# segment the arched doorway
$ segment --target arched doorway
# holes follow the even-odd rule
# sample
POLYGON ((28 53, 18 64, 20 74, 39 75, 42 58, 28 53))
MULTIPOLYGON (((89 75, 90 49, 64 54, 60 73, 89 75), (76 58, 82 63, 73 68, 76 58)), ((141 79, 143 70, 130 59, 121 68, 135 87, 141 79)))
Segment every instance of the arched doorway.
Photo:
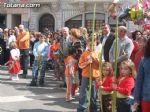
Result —
POLYGON ((52 32, 53 32, 55 28, 54 29, 55 25, 55 21, 53 15, 49 14, 45 14, 42 16, 41 17, 39 21, 39 30, 40 32, 44 32, 44 29, 47 28, 52 32))
POLYGON ((2 14, 0 14, 0 28, 6 28, 6 15, 2 14))

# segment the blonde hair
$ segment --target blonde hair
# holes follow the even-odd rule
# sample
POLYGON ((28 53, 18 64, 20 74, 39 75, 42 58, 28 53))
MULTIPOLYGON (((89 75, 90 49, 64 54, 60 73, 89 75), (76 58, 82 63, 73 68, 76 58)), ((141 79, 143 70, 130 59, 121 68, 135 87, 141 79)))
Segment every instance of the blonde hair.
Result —
POLYGON ((9 45, 10 48, 13 49, 17 48, 17 45, 15 41, 12 41, 9 45))
POLYGON ((124 65, 128 66, 128 67, 131 71, 131 76, 135 78, 136 78, 137 73, 136 72, 135 65, 131 60, 128 60, 121 62, 120 68, 124 65))
POLYGON ((77 39, 79 39, 81 35, 80 32, 80 30, 75 28, 72 28, 70 32, 73 37, 77 39))
POLYGON ((85 27, 81 27, 79 28, 81 33, 87 38, 88 38, 88 36, 87 29, 85 27))
MULTIPOLYGON (((112 64, 108 62, 104 62, 102 65, 102 69, 104 67, 109 67, 109 75, 113 75, 113 69, 112 64)), ((103 75, 104 75, 104 74, 103 73, 103 75)))

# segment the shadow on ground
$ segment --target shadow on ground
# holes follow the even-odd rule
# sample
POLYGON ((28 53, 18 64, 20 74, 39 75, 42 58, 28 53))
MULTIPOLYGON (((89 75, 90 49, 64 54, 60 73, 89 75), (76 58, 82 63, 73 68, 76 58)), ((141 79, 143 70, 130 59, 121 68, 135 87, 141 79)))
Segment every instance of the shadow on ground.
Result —
MULTIPOLYGON (((77 105, 74 101, 70 102, 66 102, 65 99, 65 90, 66 92, 65 88, 60 88, 59 86, 61 82, 60 81, 56 81, 52 80, 53 78, 53 74, 51 70, 50 72, 46 72, 46 85, 43 87, 31 87, 27 85, 30 83, 31 79, 31 75, 31 74, 27 77, 30 78, 30 79, 22 79, 18 81, 13 81, 9 80, 6 78, 2 78, 0 77, 1 83, 5 85, 13 86, 16 90, 23 91, 29 91, 33 93, 36 97, 28 95, 24 97, 31 98, 37 100, 45 101, 48 103, 43 103, 43 105, 48 106, 53 106, 51 105, 56 106, 54 105, 62 107, 69 109, 76 109, 77 105), (38 95, 42 95, 43 94, 48 94, 54 96, 57 94, 58 96, 58 98, 55 97, 53 98, 46 97, 46 99, 44 95, 44 98, 40 99, 37 97, 38 95), (64 94, 64 96, 59 96, 59 94, 64 94)), ((21 112, 61 112, 59 111, 53 111, 58 109, 51 110, 35 109, 22 109, 18 111, 21 112)), ((4 75, 9 76, 9 74, 5 74, 7 73, 3 74, 3 77, 4 75)), ((61 111, 64 112, 74 112, 72 111, 61 111)), ((78 98, 75 99, 77 100, 75 100, 77 103, 78 98)), ((0 76, 1 75, 2 72, 0 72, 0 76)))

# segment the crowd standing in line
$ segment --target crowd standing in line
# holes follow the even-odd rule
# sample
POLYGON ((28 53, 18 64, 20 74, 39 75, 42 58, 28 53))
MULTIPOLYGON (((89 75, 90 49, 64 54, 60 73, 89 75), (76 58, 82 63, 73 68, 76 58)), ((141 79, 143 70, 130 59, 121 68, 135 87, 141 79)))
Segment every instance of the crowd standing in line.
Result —
POLYGON ((24 29, 24 25, 20 25, 11 29, 6 28, 4 30, 0 28, 0 65, 9 65, 10 80, 19 80, 19 77, 26 78, 28 75, 28 67, 32 67, 32 78, 29 86, 45 86, 45 71, 48 69, 53 69, 54 73, 53 80, 60 81, 62 82, 59 87, 66 87, 66 96, 63 97, 67 102, 71 102, 75 98, 75 96, 79 95, 79 104, 77 108, 77 112, 82 112, 87 111, 88 107, 88 97, 90 70, 90 65, 92 65, 92 87, 90 104, 90 108, 91 112, 97 112, 97 105, 96 101, 98 97, 99 91, 102 95, 102 102, 103 112, 111 112, 112 108, 112 95, 115 90, 118 93, 116 98, 117 102, 116 108, 118 112, 129 112, 133 110, 138 110, 140 106, 143 112, 150 112, 150 106, 149 79, 150 74, 149 69, 150 61, 150 45, 149 30, 145 29, 142 31, 128 31, 127 27, 123 26, 119 26, 118 31, 118 38, 116 38, 115 33, 112 33, 109 24, 102 24, 102 33, 103 34, 99 35, 95 32, 92 34, 88 34, 87 29, 83 27, 70 29, 70 31, 68 27, 63 27, 61 31, 55 32, 50 32, 47 27, 44 32, 30 32, 24 29), (115 52, 115 45, 118 41, 117 76, 116 79, 114 75, 115 52), (94 37, 94 44, 92 43, 91 38, 93 34, 94 37), (19 74, 20 70, 24 70, 22 74, 19 74), (102 79, 100 79, 100 71, 102 74, 102 79), (102 53, 102 62, 100 56, 102 53), (102 69, 99 68, 102 63, 102 69))

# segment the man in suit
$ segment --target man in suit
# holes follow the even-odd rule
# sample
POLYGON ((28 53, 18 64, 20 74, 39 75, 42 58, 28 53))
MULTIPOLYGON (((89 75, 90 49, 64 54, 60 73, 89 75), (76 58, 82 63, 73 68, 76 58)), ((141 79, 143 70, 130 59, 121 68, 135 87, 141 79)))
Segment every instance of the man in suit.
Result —
POLYGON ((62 56, 60 56, 59 63, 60 71, 59 72, 61 73, 58 73, 62 76, 60 76, 62 79, 63 84, 60 85, 60 87, 66 87, 65 76, 64 72, 65 74, 65 69, 64 60, 69 54, 69 48, 71 45, 71 37, 69 33, 69 28, 67 27, 63 27, 62 30, 62 37, 60 37, 60 51, 62 52, 62 56))
POLYGON ((104 24, 102 27, 102 34, 103 34, 101 38, 100 37, 101 44, 102 42, 103 52, 103 56, 105 61, 108 62, 109 62, 109 51, 112 45, 115 38, 114 34, 110 32, 110 26, 108 24, 104 24))

